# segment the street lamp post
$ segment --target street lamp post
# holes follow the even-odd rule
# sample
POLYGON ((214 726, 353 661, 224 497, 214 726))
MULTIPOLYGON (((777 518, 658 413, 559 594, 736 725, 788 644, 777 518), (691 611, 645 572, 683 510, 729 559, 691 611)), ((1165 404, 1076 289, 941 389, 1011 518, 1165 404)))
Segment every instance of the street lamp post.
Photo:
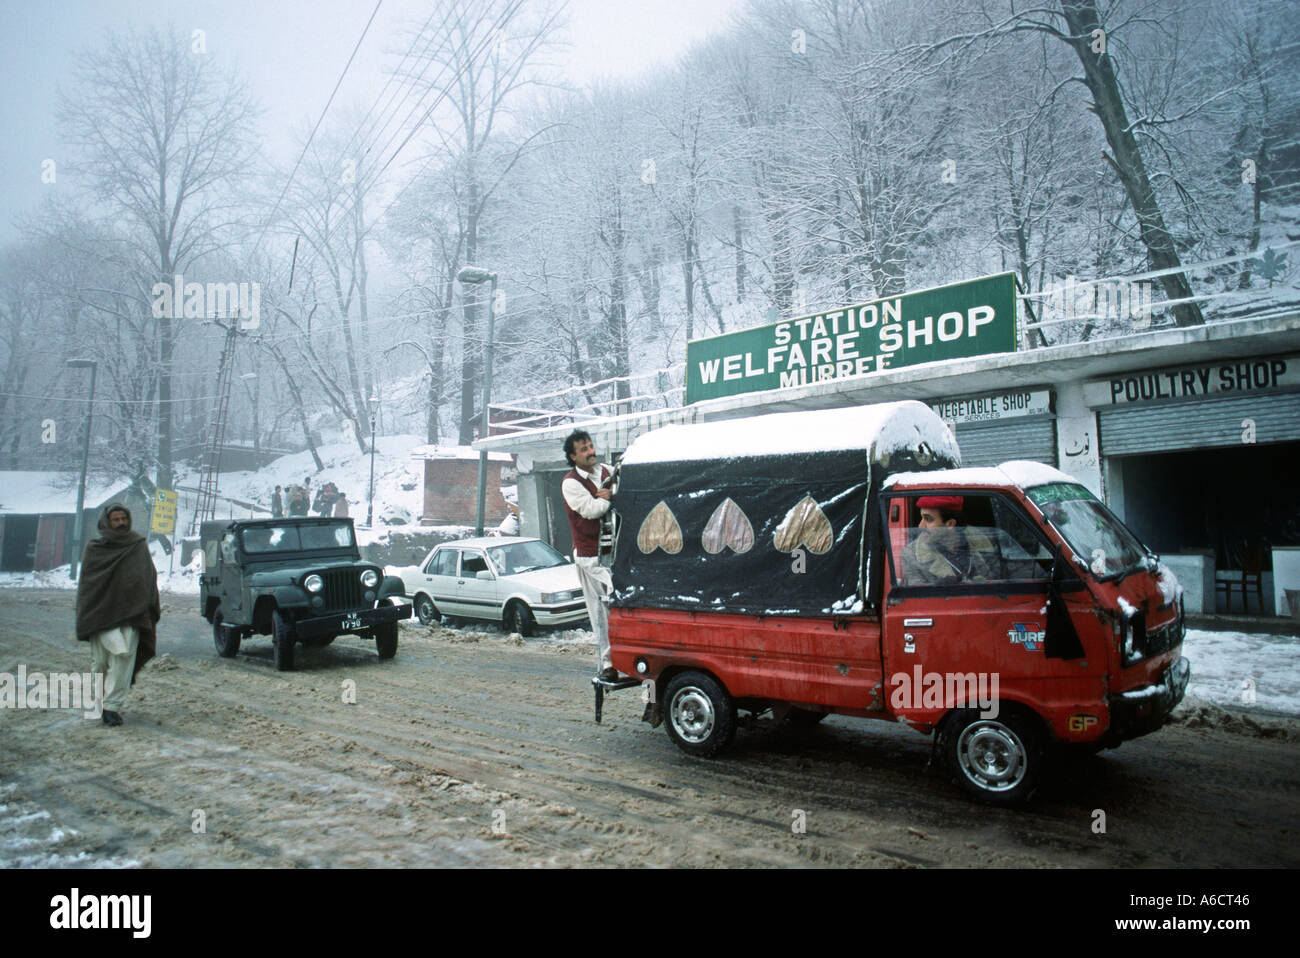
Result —
POLYGON ((77 579, 79 557, 84 548, 84 520, 83 516, 90 441, 93 419, 93 405, 97 371, 97 361, 88 359, 68 359, 66 365, 73 368, 91 368, 91 377, 85 431, 83 441, 82 462, 74 522, 74 536, 75 545, 70 568, 70 576, 73 581, 77 579))
MULTIPOLYGON (((489 436, 488 424, 493 360, 495 304, 498 274, 478 267, 466 266, 457 273, 457 279, 464 284, 480 284, 490 281, 490 291, 488 303, 488 329, 485 352, 484 379, 481 413, 481 440, 489 436)), ((476 535, 483 536, 486 492, 487 464, 487 449, 480 449, 478 472, 478 494, 476 516, 476 535)))
POLYGON ((370 408, 370 434, 371 442, 369 496, 367 519, 367 527, 373 527, 374 470, 376 433, 376 414, 379 400, 377 396, 373 395, 367 400, 370 408))

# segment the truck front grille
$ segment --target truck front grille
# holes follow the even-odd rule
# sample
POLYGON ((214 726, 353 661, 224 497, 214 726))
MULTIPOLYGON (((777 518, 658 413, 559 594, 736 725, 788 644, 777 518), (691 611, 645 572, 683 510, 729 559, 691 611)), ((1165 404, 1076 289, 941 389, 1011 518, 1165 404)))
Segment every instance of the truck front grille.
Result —
POLYGON ((364 589, 360 580, 360 570, 352 569, 337 569, 321 572, 324 583, 323 598, 324 602, 323 611, 334 611, 358 609, 367 605, 363 597, 364 589))

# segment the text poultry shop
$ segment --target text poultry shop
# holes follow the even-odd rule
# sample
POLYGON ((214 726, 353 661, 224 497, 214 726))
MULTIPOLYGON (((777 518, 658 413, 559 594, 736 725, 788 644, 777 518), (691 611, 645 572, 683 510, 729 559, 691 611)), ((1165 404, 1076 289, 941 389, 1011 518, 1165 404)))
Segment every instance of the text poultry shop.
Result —
POLYGON ((886 369, 1016 350, 1015 274, 1003 274, 868 302, 690 342, 687 347, 686 403, 724 396, 831 381, 886 369))

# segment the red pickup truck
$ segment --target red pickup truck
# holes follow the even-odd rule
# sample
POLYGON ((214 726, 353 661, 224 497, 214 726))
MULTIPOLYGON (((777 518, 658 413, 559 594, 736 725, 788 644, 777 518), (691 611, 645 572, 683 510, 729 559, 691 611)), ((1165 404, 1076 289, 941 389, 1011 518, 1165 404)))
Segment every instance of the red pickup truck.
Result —
POLYGON ((810 725, 833 713, 901 722, 932 735, 959 784, 985 801, 1010 805, 1027 801, 1040 781, 1045 752, 1053 743, 1098 750, 1159 729, 1185 692, 1190 668, 1180 654, 1184 631, 1180 588, 1173 576, 1086 487, 1052 467, 1030 461, 962 469, 953 433, 925 404, 904 402, 667 427, 639 437, 624 454, 615 502, 622 522, 615 563, 610 638, 614 666, 648 687, 647 722, 664 723, 675 744, 692 755, 714 756, 734 739, 739 713, 810 725))

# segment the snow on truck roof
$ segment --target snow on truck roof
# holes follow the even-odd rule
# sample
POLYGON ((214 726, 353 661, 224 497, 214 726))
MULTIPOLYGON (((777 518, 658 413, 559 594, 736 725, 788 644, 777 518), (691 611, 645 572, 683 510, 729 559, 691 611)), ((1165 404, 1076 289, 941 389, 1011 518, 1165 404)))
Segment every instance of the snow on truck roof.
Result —
POLYGON ((935 452, 959 461, 956 440, 944 422, 925 403, 910 401, 773 414, 693 424, 663 426, 633 440, 621 460, 624 465, 813 453, 859 449, 872 451, 877 457, 898 449, 913 449, 923 441, 935 452))
POLYGON ((1014 485, 1021 488, 1028 488, 1049 483, 1068 483, 1077 484, 1078 480, 1051 466, 1039 462, 1015 459, 996 466, 959 468, 933 472, 896 473, 883 483, 884 488, 903 486, 997 486, 1014 485))

